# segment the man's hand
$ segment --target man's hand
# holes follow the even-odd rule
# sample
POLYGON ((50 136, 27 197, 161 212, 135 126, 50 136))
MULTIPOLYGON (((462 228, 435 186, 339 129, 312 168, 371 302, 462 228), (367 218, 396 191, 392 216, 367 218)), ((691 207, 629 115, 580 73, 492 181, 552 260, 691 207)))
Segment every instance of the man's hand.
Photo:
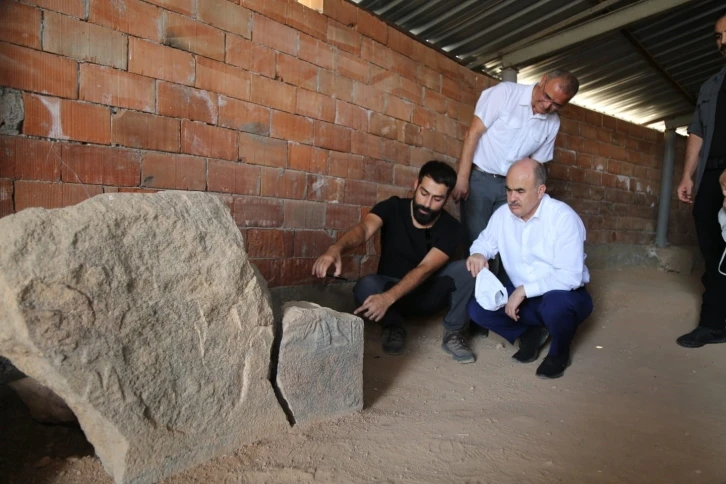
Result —
MULTIPOLYGON (((681 181, 678 187, 677 192, 679 200, 685 203, 693 204, 692 196, 692 192, 694 184, 692 179, 689 177, 684 177, 681 181)), ((721 178, 722 184, 722 190, 724 186, 723 180, 724 180, 723 174, 721 178)))
POLYGON ((467 200, 469 195, 470 186, 468 178, 457 177, 457 181, 455 186, 452 192, 452 196, 455 202, 457 203, 463 200, 467 200))
MULTIPOLYGON (((722 193, 726 198, 726 170, 724 170, 721 175, 719 179, 720 184, 721 186, 722 193)), ((726 199, 724 203, 724 206, 726 206, 726 199)))
POLYGON ((332 247, 316 260, 313 266, 312 274, 320 278, 324 278, 327 274, 329 268, 332 264, 335 270, 334 275, 339 276, 342 270, 342 263, 340 251, 337 250, 332 247))
POLYGON ((467 258, 466 263, 466 267, 469 272, 476 278, 479 272, 484 269, 488 269, 488 262, 485 256, 481 254, 477 253, 467 258))
POLYGON ((519 311, 519 307, 526 297, 526 294, 523 286, 520 286, 509 296, 508 301, 505 307, 505 312, 512 320, 518 321, 519 317, 518 313, 519 311))
POLYGON ((391 296, 386 293, 370 295, 360 307, 355 310, 354 314, 359 315, 359 314, 373 321, 377 322, 381 320, 386 313, 389 307, 395 302, 391 296))

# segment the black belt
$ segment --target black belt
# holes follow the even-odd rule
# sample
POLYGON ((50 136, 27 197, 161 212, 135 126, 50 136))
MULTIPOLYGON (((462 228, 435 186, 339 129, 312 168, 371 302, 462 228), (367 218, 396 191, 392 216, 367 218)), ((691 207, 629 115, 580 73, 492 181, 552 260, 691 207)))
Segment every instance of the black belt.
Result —
POLYGON ((718 156, 714 157, 709 157, 706 162, 705 169, 726 169, 726 156, 718 156))
POLYGON ((502 179, 507 177, 500 175, 491 173, 484 170, 477 165, 476 164, 472 164, 473 168, 478 171, 486 175, 496 178, 500 178, 502 179))

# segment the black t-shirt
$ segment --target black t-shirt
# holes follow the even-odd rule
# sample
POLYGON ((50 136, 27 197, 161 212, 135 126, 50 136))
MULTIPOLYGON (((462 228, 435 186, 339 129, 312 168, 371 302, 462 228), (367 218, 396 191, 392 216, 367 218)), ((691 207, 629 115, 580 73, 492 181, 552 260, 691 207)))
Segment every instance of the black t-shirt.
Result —
POLYGON ((716 112, 713 135, 711 141, 709 157, 726 157, 726 78, 725 76, 717 97, 716 112))
POLYGON ((380 217, 383 221, 381 232, 381 255, 378 268, 378 274, 384 275, 400 279, 413 269, 418 266, 430 249, 434 247, 452 257, 463 235, 459 221, 443 209, 434 225, 428 229, 419 229, 414 226, 411 213, 411 198, 401 198, 394 196, 376 204, 370 212, 380 217))

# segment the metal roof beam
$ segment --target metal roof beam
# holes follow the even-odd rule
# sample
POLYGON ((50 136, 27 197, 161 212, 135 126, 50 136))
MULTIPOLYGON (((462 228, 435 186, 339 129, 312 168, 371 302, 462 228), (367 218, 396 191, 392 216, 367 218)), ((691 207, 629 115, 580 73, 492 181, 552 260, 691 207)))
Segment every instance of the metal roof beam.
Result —
POLYGON ((563 32, 551 36, 533 44, 510 53, 502 57, 502 67, 515 67, 524 65, 535 59, 580 42, 617 29, 689 2, 690 0, 642 0, 637 3, 620 9, 579 25, 563 32))

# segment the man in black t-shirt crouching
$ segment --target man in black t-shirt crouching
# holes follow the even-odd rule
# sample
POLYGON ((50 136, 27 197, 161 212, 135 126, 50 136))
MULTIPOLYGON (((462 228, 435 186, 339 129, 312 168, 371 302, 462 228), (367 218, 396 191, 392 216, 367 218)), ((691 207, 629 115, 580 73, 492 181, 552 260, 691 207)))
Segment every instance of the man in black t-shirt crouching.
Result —
POLYGON ((383 325, 383 352, 394 355, 402 354, 405 345, 406 333, 403 323, 403 316, 430 315, 448 306, 449 310, 443 321, 445 330, 442 347, 460 363, 474 362, 475 358, 464 338, 463 333, 469 322, 466 307, 474 292, 476 280, 466 268, 466 260, 450 261, 464 235, 460 223, 443 208, 456 182, 456 173, 453 168, 441 161, 429 161, 421 169, 414 185, 414 198, 403 199, 394 196, 375 205, 365 219, 347 232, 320 257, 316 261, 313 267, 313 274, 321 278, 326 276, 330 267, 334 266, 334 275, 339 276, 342 268, 341 254, 366 242, 380 229, 381 233, 381 255, 377 273, 360 278, 354 289, 354 296, 359 307, 353 312, 383 325))

